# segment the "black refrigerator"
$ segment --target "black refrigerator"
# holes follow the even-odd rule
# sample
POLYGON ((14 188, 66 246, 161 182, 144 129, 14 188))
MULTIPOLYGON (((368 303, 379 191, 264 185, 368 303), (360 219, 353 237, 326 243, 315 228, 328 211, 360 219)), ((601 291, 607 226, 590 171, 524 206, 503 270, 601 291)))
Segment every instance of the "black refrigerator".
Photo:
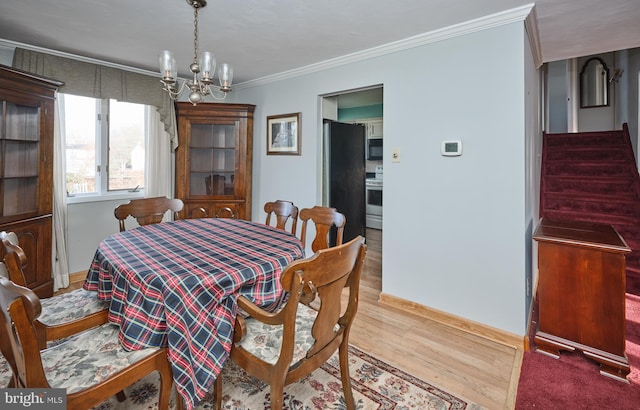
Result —
MULTIPOLYGON (((359 235, 365 236, 366 213, 365 192, 365 182, 366 172, 365 161, 366 129, 364 125, 343 123, 330 120, 324 120, 323 128, 325 160, 325 190, 326 200, 329 205, 345 215, 346 219, 343 242, 347 242, 359 235)), ((335 246, 335 232, 332 231, 330 245, 335 246)))

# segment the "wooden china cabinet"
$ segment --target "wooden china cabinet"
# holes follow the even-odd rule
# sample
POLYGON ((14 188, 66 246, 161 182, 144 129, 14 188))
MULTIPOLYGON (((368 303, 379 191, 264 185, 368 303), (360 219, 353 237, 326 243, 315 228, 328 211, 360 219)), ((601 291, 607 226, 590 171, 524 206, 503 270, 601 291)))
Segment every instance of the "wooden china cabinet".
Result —
MULTIPOLYGON (((25 273, 27 285, 41 297, 49 297, 53 294, 52 263, 53 144, 54 106, 55 92, 64 83, 43 78, 9 67, 0 65, 0 230, 16 232, 20 245, 24 250, 28 261, 25 273)), ((1 246, 0 254, 5 255, 1 246)))
POLYGON ((199 211, 202 207, 209 217, 216 217, 223 208, 229 208, 237 219, 251 219, 252 181, 253 121, 254 105, 241 104, 201 103, 195 106, 188 102, 177 102, 176 107, 179 145, 176 150, 175 196, 183 201, 185 205, 180 217, 187 218, 202 216, 199 211))

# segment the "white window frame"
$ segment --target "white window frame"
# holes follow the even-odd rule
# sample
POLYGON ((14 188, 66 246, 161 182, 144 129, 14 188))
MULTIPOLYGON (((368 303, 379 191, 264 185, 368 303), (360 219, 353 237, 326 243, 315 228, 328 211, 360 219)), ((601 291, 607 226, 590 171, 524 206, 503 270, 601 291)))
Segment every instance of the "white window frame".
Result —
MULTIPOLYGON (((96 192, 75 194, 71 196, 67 195, 66 200, 68 204, 84 203, 106 201, 142 198, 145 197, 144 188, 140 188, 135 191, 129 190, 120 190, 108 191, 108 171, 106 170, 108 166, 109 140, 109 122, 104 119, 108 119, 109 111, 109 99, 94 99, 97 105, 96 110, 97 118, 95 119, 96 129, 96 139, 95 143, 96 151, 96 192)), ((145 105, 145 123, 148 124, 150 106, 145 105)), ((148 131, 145 136, 145 149, 148 145, 148 131)), ((62 134, 63 142, 63 146, 66 147, 66 136, 62 134)), ((65 158, 64 171, 66 180, 66 154, 65 158)), ((148 158, 145 153, 145 165, 148 158)), ((149 152, 146 148, 144 152, 149 152)))

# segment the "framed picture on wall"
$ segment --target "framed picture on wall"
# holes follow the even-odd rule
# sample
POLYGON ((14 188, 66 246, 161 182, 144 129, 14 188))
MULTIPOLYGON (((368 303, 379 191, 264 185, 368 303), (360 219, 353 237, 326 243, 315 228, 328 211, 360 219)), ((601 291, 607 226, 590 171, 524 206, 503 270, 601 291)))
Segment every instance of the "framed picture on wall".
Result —
POLYGON ((267 116, 267 155, 301 155, 301 113, 292 113, 272 116, 267 116))

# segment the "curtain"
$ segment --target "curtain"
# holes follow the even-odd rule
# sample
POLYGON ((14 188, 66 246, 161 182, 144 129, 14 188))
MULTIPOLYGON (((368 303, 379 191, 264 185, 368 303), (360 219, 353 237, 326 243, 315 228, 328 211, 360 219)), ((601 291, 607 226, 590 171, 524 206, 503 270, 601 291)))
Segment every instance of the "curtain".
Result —
POLYGON ((66 179, 64 162, 65 154, 63 137, 64 133, 64 110, 63 95, 58 95, 56 101, 56 108, 54 114, 54 141, 53 164, 53 219, 52 242, 52 266, 53 288, 54 292, 61 288, 65 288, 69 286, 69 268, 66 247, 66 223, 67 219, 66 204, 66 179))
MULTIPOLYGON (((163 196, 172 197, 172 179, 171 143, 169 135, 162 126, 160 115, 156 110, 147 110, 147 120, 145 178, 145 196, 150 197, 163 196)), ((167 213, 163 219, 164 221, 172 219, 172 213, 167 213)))
POLYGON ((13 57, 13 67, 42 76, 58 80, 66 83, 58 91, 65 93, 101 99, 116 99, 120 101, 156 106, 165 130, 170 134, 171 148, 177 147, 175 108, 173 102, 167 93, 163 91, 159 78, 96 64, 71 59, 39 52, 16 48, 13 57))

